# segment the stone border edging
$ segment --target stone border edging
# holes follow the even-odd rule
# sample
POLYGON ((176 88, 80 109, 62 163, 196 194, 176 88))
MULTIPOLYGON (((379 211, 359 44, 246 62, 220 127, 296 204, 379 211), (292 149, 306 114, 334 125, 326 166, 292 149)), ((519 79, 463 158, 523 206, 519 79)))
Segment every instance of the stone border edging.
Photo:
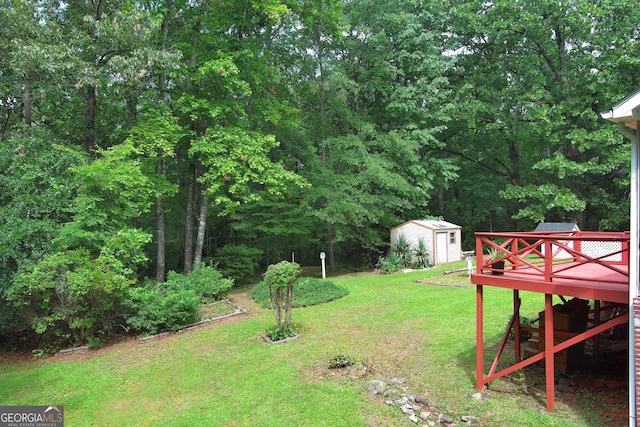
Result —
MULTIPOLYGON (((190 331, 196 329, 213 324, 226 319, 238 316, 244 316, 248 315, 248 311, 242 307, 237 306, 236 307, 233 313, 202 321, 179 327, 179 328, 172 331, 169 331, 146 337, 139 338, 138 343, 143 344, 174 334, 177 334, 190 331)), ((228 302, 233 303, 230 299, 226 299, 217 302, 228 302)))
POLYGON ((293 336, 281 340, 275 341, 274 341, 266 334, 262 334, 261 336, 264 341, 271 345, 275 345, 287 343, 296 340, 302 336, 296 332, 293 336))

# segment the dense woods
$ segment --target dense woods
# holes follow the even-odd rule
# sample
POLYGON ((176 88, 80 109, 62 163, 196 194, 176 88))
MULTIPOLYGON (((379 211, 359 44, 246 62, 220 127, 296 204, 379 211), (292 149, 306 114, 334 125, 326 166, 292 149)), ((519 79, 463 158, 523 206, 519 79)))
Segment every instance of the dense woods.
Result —
POLYGON ((577 222, 584 230, 627 230, 630 145, 599 114, 640 86, 639 8, 628 0, 565 1, 479 0, 309 0, 82 0, 67 2, 47 0, 0 0, 0 215, 0 334, 28 321, 40 333, 95 299, 113 304, 71 320, 69 328, 85 332, 64 337, 79 342, 111 328, 131 289, 165 283, 169 271, 183 274, 212 265, 240 284, 270 264, 293 256, 302 265, 317 264, 319 251, 327 251, 328 268, 370 268, 388 249, 389 228, 405 220, 440 217, 463 226, 465 247, 472 248, 473 230, 532 230, 539 221, 577 222), (37 314, 36 287, 44 301, 67 301, 49 314, 37 314), (68 295, 92 295, 81 303, 68 295))

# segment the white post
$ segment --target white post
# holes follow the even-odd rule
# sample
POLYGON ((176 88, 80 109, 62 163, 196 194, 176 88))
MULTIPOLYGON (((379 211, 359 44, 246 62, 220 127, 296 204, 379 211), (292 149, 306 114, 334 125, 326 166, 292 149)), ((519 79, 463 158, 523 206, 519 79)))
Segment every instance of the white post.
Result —
MULTIPOLYGON (((628 334, 629 346, 628 350, 629 390, 628 396, 629 412, 629 427, 636 427, 637 423, 636 416, 636 380, 635 376, 637 367, 635 365, 635 326, 633 313, 634 299, 639 294, 640 270, 640 253, 639 249, 640 237, 640 186, 638 180, 640 161, 639 147, 640 143, 640 121, 636 120, 636 132, 627 129, 624 123, 618 123, 618 127, 623 136, 627 137, 631 142, 630 194, 630 237, 629 260, 629 323, 628 334)), ((633 115, 637 117, 637 112, 634 108, 633 115)))
POLYGON ((638 287, 640 272, 640 260, 638 247, 639 243, 640 229, 640 214, 638 210, 640 199, 640 189, 638 181, 639 163, 639 150, 640 128, 638 128, 640 121, 636 121, 636 125, 637 129, 634 136, 631 140, 632 146, 630 196, 630 224, 629 277, 629 311, 630 315, 629 324, 629 353, 628 358, 629 380, 629 427, 636 427, 636 387, 638 386, 635 381, 636 370, 639 368, 635 366, 635 339, 633 307, 634 307, 634 298, 638 296, 638 287))
POLYGON ((322 279, 324 279, 326 278, 325 261, 326 256, 325 252, 321 252, 320 254, 322 273, 322 279))

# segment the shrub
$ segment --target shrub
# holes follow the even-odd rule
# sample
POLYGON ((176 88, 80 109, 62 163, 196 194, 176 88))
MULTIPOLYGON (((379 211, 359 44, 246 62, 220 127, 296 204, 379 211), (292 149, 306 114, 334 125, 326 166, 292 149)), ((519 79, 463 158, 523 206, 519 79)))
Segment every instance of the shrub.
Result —
POLYGON ((166 286, 173 287, 179 289, 188 289, 193 291, 199 298, 200 304, 206 304, 223 299, 227 296, 229 290, 233 287, 234 281, 230 279, 224 278, 221 272, 211 267, 202 267, 193 271, 187 275, 181 274, 171 271, 168 273, 166 286))
POLYGON ((356 363, 355 359, 348 355, 340 354, 334 356, 329 359, 329 369, 340 369, 352 366, 356 363))
MULTIPOLYGON (((313 306, 338 299, 350 293, 346 288, 338 286, 331 281, 314 278, 304 277, 297 280, 293 288, 293 296, 292 307, 298 307, 313 306)), ((255 300, 260 305, 266 308, 270 307, 270 299, 269 289, 265 282, 261 281, 253 287, 248 295, 255 300)))
POLYGON ((111 256, 91 257, 88 250, 77 249, 58 252, 48 256, 35 265, 24 265, 16 275, 7 295, 8 300, 20 308, 36 333, 42 336, 50 346, 77 345, 108 330, 119 316, 120 303, 132 281, 124 275, 122 265, 111 256))
MULTIPOLYGON (((524 326, 535 327, 535 323, 539 320, 530 318, 523 316, 519 316, 520 324, 524 326)), ((527 341, 533 337, 533 333, 529 331, 520 330, 520 337, 521 341, 527 341)), ((509 340, 513 341, 515 338, 515 333, 514 328, 511 328, 509 332, 509 340)), ((510 317, 508 324, 511 320, 510 317)))
POLYGON ((138 331, 147 334, 155 334, 176 329, 180 327, 200 320, 198 312, 200 304, 207 304, 224 298, 233 285, 233 280, 224 278, 220 272, 210 267, 202 267, 186 275, 170 271, 166 283, 159 283, 152 281, 146 282, 144 286, 130 290, 127 305, 131 313, 126 322, 138 331))
POLYGON ((182 289, 178 286, 179 282, 169 282, 162 284, 149 280, 143 286, 131 289, 126 303, 131 313, 125 321, 137 331, 151 335, 175 329, 181 326, 198 321, 199 296, 191 289, 182 289))
POLYGON ((278 335, 291 335, 292 331, 290 329, 293 294, 293 286, 300 271, 300 266, 296 263, 285 261, 280 262, 269 266, 264 276, 264 280, 270 291, 270 296, 271 306, 274 311, 275 321, 275 331, 278 331, 278 335))
POLYGON ((213 258, 213 262, 217 269, 226 277, 233 279, 234 283, 239 286, 248 284, 252 278, 256 277, 256 272, 259 265, 259 261, 263 251, 255 248, 250 248, 245 245, 226 245, 217 250, 213 258))
POLYGON ((377 266, 383 274, 389 274, 394 273, 400 271, 403 267, 403 262, 401 257, 395 252, 391 252, 387 257, 381 257, 378 262, 377 266))
POLYGON ((411 245, 406 239, 403 235, 399 235, 394 245, 392 245, 391 252, 395 254, 399 257, 402 267, 408 267, 412 265, 413 261, 413 255, 411 245))
POLYGON ((419 239, 417 246, 414 247, 413 252, 413 263, 412 267, 416 269, 424 269, 430 267, 431 264, 429 254, 426 243, 423 239, 419 239))
POLYGON ((291 328, 282 326, 274 326, 266 331, 266 335, 273 341, 280 341, 292 337, 296 335, 294 331, 291 328))

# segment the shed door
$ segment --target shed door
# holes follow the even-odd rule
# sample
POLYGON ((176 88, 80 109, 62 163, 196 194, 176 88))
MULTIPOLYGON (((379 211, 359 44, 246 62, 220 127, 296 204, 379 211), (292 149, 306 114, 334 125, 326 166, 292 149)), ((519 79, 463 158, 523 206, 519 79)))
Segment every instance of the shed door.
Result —
POLYGON ((436 232, 436 264, 442 264, 448 262, 448 251, 447 247, 448 239, 448 232, 436 232))

